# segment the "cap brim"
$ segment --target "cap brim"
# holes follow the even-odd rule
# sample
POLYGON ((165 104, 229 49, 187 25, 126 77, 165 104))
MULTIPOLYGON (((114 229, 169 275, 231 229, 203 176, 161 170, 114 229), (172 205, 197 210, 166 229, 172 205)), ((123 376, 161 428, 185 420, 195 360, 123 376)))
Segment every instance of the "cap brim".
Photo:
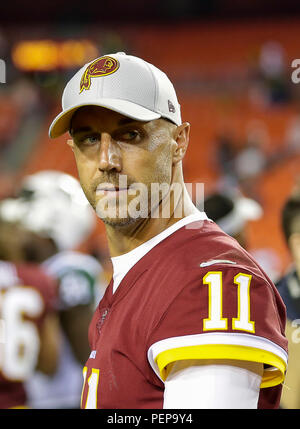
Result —
POLYGON ((60 136, 70 130, 71 119, 76 110, 81 107, 88 106, 96 106, 103 107, 124 115, 135 120, 142 121, 149 121, 160 118, 162 116, 158 113, 154 112, 139 105, 130 102, 125 100, 113 99, 102 99, 101 102, 98 100, 92 100, 85 103, 81 103, 70 108, 65 110, 56 116, 49 128, 49 134, 50 138, 56 138, 60 136))

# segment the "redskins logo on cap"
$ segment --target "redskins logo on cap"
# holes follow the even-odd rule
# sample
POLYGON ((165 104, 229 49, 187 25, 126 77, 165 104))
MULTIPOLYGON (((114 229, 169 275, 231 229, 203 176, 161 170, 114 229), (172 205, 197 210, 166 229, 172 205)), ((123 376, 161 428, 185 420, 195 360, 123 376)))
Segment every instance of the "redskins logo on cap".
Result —
POLYGON ((104 56, 97 59, 88 66, 85 71, 81 79, 80 84, 80 94, 84 90, 89 90, 91 83, 91 77, 99 77, 106 76, 113 73, 118 70, 119 66, 119 62, 115 58, 108 56, 104 56))

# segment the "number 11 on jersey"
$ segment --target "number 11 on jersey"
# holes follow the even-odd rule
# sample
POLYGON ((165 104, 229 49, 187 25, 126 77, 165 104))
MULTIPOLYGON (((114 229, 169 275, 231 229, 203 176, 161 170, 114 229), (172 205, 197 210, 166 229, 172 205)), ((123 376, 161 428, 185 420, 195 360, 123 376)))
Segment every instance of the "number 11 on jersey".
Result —
MULTIPOLYGON (((203 320, 203 331, 212 330, 224 330, 228 329, 228 319, 223 317, 223 277, 222 272, 208 272, 203 279, 203 283, 208 285, 209 289, 209 317, 203 320)), ((250 285, 252 276, 244 273, 238 273, 233 279, 233 287, 237 285, 237 317, 232 319, 232 330, 241 330, 253 333, 255 332, 255 323, 250 320, 250 285)))

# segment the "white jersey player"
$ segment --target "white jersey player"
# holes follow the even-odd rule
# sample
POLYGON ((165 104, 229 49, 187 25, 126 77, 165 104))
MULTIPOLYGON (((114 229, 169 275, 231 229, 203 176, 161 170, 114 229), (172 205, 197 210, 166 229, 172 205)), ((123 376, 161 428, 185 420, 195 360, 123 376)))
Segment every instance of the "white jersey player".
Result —
POLYGON ((82 383, 82 363, 86 361, 89 350, 87 329, 95 307, 104 292, 105 287, 101 279, 103 272, 100 262, 92 256, 74 250, 85 240, 94 227, 94 214, 87 202, 78 181, 70 175, 56 171, 42 171, 24 178, 17 198, 4 200, 0 206, 0 210, 3 217, 12 220, 21 222, 28 228, 37 233, 46 240, 52 240, 54 249, 45 260, 43 255, 39 261, 45 270, 59 281, 58 300, 58 307, 61 325, 61 349, 58 370, 54 376, 48 377, 38 372, 30 379, 26 386, 29 398, 29 405, 33 408, 79 408, 82 383))

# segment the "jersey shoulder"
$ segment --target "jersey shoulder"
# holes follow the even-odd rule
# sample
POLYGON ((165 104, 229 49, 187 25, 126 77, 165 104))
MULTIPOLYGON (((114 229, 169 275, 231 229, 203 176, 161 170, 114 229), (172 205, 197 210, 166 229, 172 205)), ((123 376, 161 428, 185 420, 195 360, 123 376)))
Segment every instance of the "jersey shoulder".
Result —
POLYGON ((208 272, 218 271, 222 271, 227 278, 232 277, 242 272, 253 277, 252 284, 256 281, 269 287, 274 290, 274 286, 266 274, 248 252, 240 246, 236 240, 226 234, 212 221, 200 221, 186 226, 177 231, 154 248, 136 268, 140 270, 144 268, 148 270, 151 291, 164 297, 163 302, 167 301, 171 302, 182 290, 190 287, 194 284, 198 284, 208 272), (163 281, 164 287, 159 287, 163 281))
POLYGON ((173 255, 176 259, 176 262, 190 269, 193 269, 196 265, 204 269, 220 264, 229 268, 235 266, 244 267, 264 276, 265 274, 250 254, 243 248, 239 244, 236 240, 222 231, 215 222, 209 220, 205 220, 188 225, 180 230, 173 237, 174 242, 173 247, 174 248, 173 255))

